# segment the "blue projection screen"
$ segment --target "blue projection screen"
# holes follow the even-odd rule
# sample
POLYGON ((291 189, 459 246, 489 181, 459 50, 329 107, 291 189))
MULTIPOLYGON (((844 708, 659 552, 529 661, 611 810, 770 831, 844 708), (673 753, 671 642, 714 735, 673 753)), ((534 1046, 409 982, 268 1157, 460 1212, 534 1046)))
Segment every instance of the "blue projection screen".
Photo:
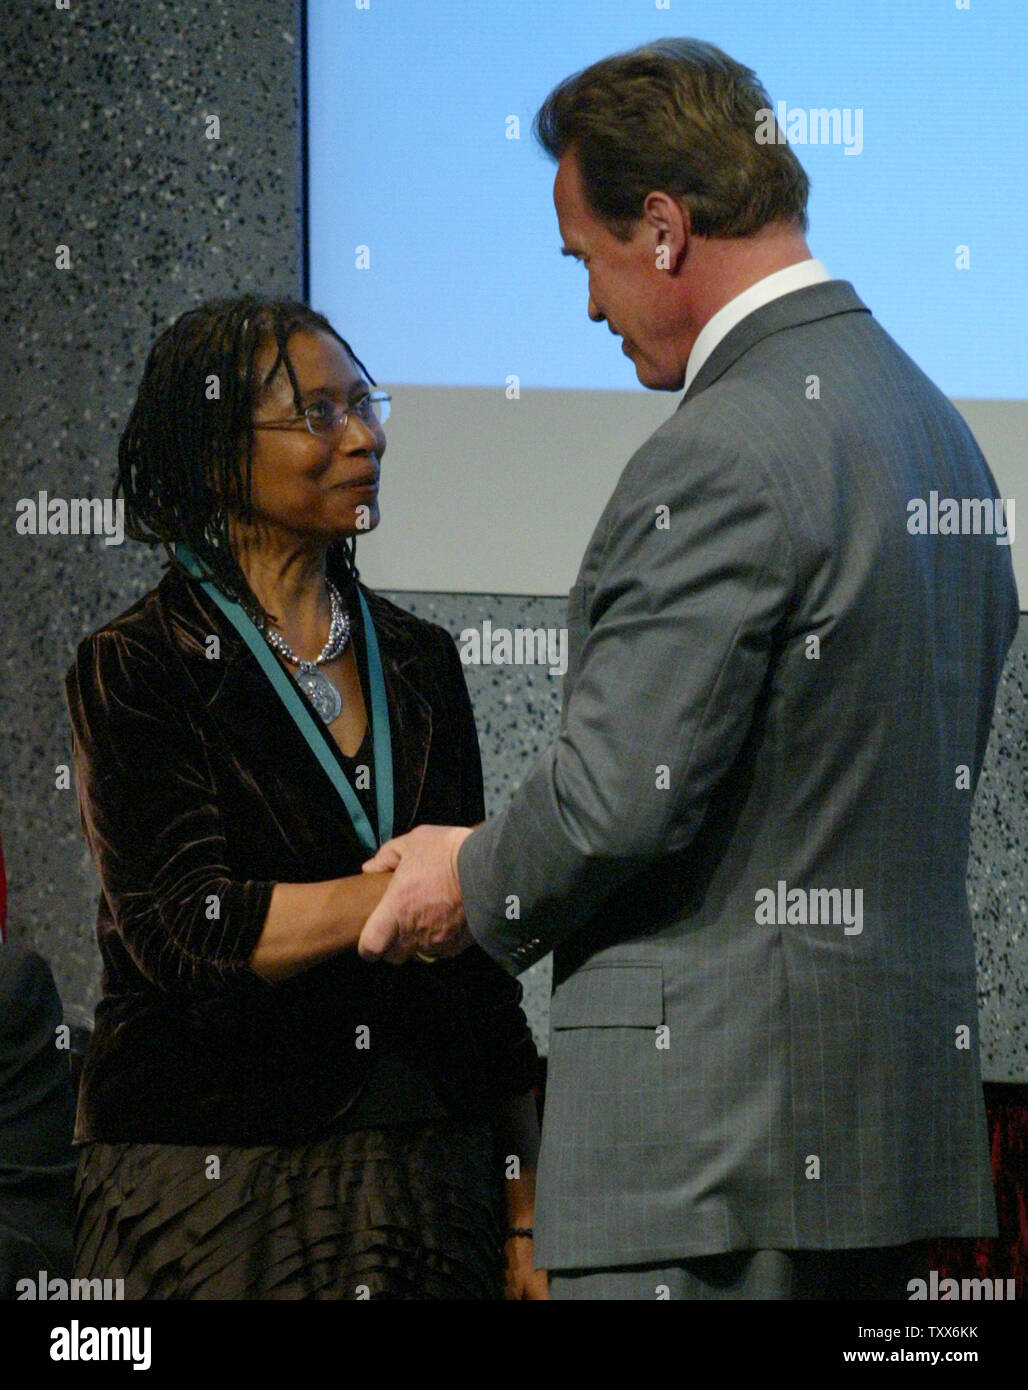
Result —
POLYGON ((632 450, 676 407, 679 395, 645 392, 615 338, 586 318, 586 272, 563 257, 552 201, 553 166, 531 136, 533 113, 557 81, 602 56, 670 33, 708 39, 757 71, 812 182, 809 243, 833 276, 851 281, 882 324, 967 414, 1006 496, 1026 491, 1020 441, 1028 424, 1028 361, 1023 342, 1028 279, 1023 228, 1028 202, 1020 105, 1028 38, 1026 0, 926 0, 765 4, 762 0, 671 0, 665 9, 648 0, 519 1, 307 0, 309 293, 395 398, 383 478, 381 527, 361 542, 361 569, 373 584, 404 589, 553 593, 566 591, 593 525, 632 450))

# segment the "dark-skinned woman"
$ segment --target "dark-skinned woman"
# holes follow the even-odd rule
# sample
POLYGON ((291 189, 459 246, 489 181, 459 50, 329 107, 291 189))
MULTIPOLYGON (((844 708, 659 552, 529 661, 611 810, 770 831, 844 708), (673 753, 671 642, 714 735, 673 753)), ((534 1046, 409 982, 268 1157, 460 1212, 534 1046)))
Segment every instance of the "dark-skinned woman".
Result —
POLYGON ((376 525, 387 397, 324 318, 298 303, 245 298, 211 302, 185 314, 155 342, 118 454, 129 535, 166 546, 172 561, 160 585, 81 644, 67 683, 82 820, 102 886, 98 926, 104 985, 81 1084, 78 1118, 76 1275, 124 1279, 127 1298, 544 1298, 545 1278, 531 1264, 531 1230, 536 1127, 531 1095, 536 1054, 520 1006, 520 987, 480 950, 388 968, 362 963, 353 947, 389 876, 360 871, 379 843, 422 821, 467 826, 484 816, 477 735, 455 644, 442 629, 405 613, 357 581, 353 538, 376 525))

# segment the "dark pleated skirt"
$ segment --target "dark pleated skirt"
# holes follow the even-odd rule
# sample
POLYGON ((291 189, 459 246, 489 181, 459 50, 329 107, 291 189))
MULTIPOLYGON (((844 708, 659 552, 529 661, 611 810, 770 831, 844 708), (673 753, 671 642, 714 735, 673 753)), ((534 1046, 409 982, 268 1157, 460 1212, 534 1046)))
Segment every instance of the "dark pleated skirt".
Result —
POLYGON ((503 1293, 503 1194, 493 1152, 493 1132, 488 1122, 447 1122, 334 1132, 297 1147, 237 1147, 91 1143, 80 1148, 76 1185, 76 1277, 123 1279, 125 1298, 180 1299, 500 1299, 503 1293))

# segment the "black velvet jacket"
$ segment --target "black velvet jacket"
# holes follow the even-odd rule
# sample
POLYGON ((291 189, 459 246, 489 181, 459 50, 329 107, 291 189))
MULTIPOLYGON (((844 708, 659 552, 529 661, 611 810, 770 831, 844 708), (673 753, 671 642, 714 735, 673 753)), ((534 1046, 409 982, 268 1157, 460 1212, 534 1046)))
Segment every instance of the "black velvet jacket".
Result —
MULTIPOLYGON (((249 968, 275 882, 314 882, 357 873, 368 856, 337 793, 244 642, 197 583, 172 568, 155 590, 81 644, 67 680, 81 818, 102 885, 97 933, 103 964, 103 992, 80 1086, 76 1141, 264 1144, 300 1142, 354 1103, 381 1049, 419 1057, 452 1113, 480 1113, 532 1086, 535 1052, 520 1005, 521 987, 477 947, 433 966, 366 964, 351 950, 271 987, 249 968), (362 1025, 370 1029, 370 1047, 357 1046, 362 1025)), ((458 654, 450 635, 364 589, 381 651, 393 744, 396 835, 419 823, 473 824, 484 816, 477 735, 458 654)), ((351 619, 363 653, 358 603, 351 592, 351 619)), ((314 715, 327 746, 338 760, 337 746, 314 715)))

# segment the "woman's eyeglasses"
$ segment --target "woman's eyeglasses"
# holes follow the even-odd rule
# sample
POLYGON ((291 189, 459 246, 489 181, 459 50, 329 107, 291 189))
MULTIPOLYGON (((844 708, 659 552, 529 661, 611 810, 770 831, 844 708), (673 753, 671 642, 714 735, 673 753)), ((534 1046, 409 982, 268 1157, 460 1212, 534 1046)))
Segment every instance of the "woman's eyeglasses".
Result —
POLYGON ((308 406, 298 415, 277 421, 254 421, 254 428, 293 428, 302 421, 311 435, 320 436, 343 433, 351 414, 355 414, 365 423, 384 423, 389 417, 391 397, 386 391, 377 390, 364 395, 357 401, 344 404, 327 399, 318 400, 308 406))

